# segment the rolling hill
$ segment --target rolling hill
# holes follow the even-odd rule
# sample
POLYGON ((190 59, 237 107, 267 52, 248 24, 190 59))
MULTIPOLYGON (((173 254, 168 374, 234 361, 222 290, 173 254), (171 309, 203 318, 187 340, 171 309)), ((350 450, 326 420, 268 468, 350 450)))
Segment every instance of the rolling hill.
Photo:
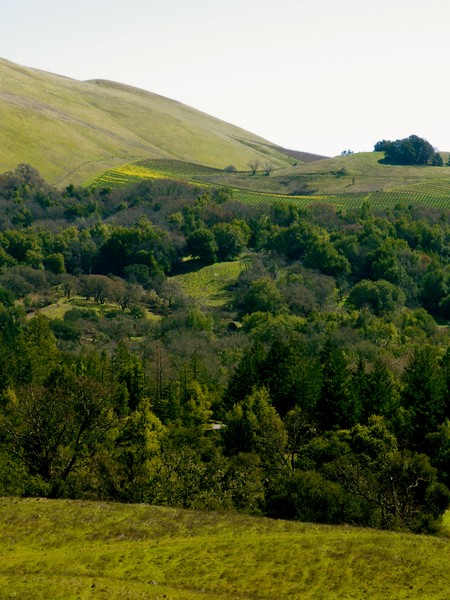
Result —
POLYGON ((292 203, 303 206, 312 202, 329 203, 344 207, 358 206, 365 202, 379 206, 390 206, 399 203, 420 203, 445 208, 450 204, 450 168, 396 166, 380 164, 381 154, 372 152, 331 158, 285 149, 244 130, 175 101, 141 89, 99 79, 83 82, 25 67, 0 59, 0 133, 2 144, 0 155, 0 172, 14 169, 20 163, 30 163, 51 183, 61 187, 69 183, 113 186, 129 184, 143 177, 166 177, 194 181, 201 185, 224 185, 234 189, 236 199, 253 204, 292 203), (258 161, 261 166, 271 163, 273 171, 266 177, 261 167, 255 176, 249 175, 249 161, 258 161), (235 166, 236 172, 223 171, 228 164, 235 166))
MULTIPOLYGON (((18 163, 26 162, 35 167, 52 183, 63 184, 69 181, 80 183, 115 166, 148 158, 174 159, 222 169, 231 163, 238 169, 246 169, 249 161, 271 162, 276 167, 285 167, 295 162, 291 151, 286 151, 255 135, 175 101, 140 89, 100 79, 83 82, 25 67, 0 59, 0 134, 2 141, 0 171, 13 169, 18 163)), ((306 161, 315 157, 304 154, 306 161)))

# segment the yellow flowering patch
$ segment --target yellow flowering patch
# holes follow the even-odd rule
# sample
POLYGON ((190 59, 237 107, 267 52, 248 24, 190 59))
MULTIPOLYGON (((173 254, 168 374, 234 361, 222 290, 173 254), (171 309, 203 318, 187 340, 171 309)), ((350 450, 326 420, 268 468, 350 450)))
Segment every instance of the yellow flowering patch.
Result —
POLYGON ((197 185, 203 187, 211 187, 211 184, 200 180, 200 172, 207 167, 186 164, 179 161, 158 161, 149 161, 144 164, 128 164, 109 170, 104 173, 93 182, 95 186, 121 187, 142 181, 144 179, 174 179, 197 185))

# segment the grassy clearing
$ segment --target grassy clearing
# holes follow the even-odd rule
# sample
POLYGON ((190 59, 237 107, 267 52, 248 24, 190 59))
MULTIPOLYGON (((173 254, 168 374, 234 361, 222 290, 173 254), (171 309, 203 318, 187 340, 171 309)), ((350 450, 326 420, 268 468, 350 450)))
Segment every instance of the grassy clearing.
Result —
POLYGON ((205 513, 136 505, 7 498, 0 500, 0 586, 2 599, 19 598, 66 600, 90 598, 127 599, 170 599, 174 600, 221 599, 359 599, 363 598, 430 599, 447 598, 450 581, 448 569, 450 550, 448 539, 344 527, 323 526, 248 517, 244 515, 205 513))
MULTIPOLYGON (((107 302, 103 304, 94 303, 92 300, 87 300, 83 297, 74 295, 69 299, 59 295, 56 291, 52 302, 48 304, 48 305, 38 309, 40 314, 44 315, 51 319, 62 319, 67 311, 74 309, 87 310, 102 316, 109 310, 117 310, 119 305, 107 302)), ((31 312, 27 315, 30 319, 35 313, 31 312)))
POLYGON ((174 276, 170 279, 178 283, 185 294, 193 298, 206 307, 218 307, 223 306, 228 302, 231 296, 226 289, 234 283, 245 266, 244 260, 218 263, 204 267, 198 270, 187 273, 174 276))
MULTIPOLYGON (((119 311, 118 303, 106 302, 102 304, 97 303, 92 300, 86 300, 83 296, 73 295, 69 298, 60 296, 56 291, 53 301, 46 306, 40 308, 36 311, 29 312, 26 318, 31 318, 38 312, 42 315, 44 315, 50 319, 62 319, 67 312, 73 309, 83 310, 87 310, 92 314, 102 317, 106 315, 109 311, 119 311)), ((146 310, 145 312, 147 319, 159 320, 160 316, 146 310)))

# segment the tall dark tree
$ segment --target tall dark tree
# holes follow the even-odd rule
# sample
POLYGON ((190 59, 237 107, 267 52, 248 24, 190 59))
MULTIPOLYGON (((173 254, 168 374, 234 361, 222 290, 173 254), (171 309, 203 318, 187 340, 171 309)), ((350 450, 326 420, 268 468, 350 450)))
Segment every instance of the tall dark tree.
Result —
POLYGON ((357 421, 357 408, 355 401, 350 392, 350 374, 347 360, 342 350, 335 345, 332 341, 328 340, 320 353, 321 375, 321 388, 316 407, 316 416, 320 429, 324 431, 351 426, 357 421))
POLYGON ((217 261, 217 257, 218 247, 213 232, 207 229, 197 229, 186 238, 186 248, 187 252, 204 264, 211 264, 217 261))
POLYGON ((444 419, 445 383, 439 355, 435 347, 423 346, 415 348, 403 374, 403 386, 400 401, 406 412, 405 423, 406 427, 402 441, 411 447, 421 452, 426 452, 427 448, 426 438, 428 434, 435 432, 444 419))
POLYGON ((224 397, 225 404, 229 407, 242 400, 252 392, 253 388, 261 386, 264 378, 264 368, 266 356, 266 352, 261 343, 257 342, 244 350, 243 354, 240 361, 230 379, 224 397))
POLYGON ((271 346, 263 367, 263 381, 270 391, 273 404, 281 416, 285 415, 296 406, 301 406, 304 412, 312 417, 320 390, 320 368, 318 362, 307 355, 295 339, 289 339, 283 340, 277 339, 271 346))
POLYGON ((394 416, 398 408, 398 393, 395 385, 394 376, 380 357, 377 357, 372 365, 368 365, 366 361, 359 355, 356 366, 351 373, 350 388, 350 392, 353 397, 353 403, 358 422, 366 423, 371 416, 376 415, 380 415, 388 419, 394 416))

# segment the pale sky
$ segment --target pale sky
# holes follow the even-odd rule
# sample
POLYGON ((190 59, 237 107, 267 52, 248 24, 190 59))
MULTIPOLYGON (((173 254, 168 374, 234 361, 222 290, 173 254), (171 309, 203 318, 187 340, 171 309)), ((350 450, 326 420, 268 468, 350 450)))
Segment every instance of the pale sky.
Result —
POLYGON ((328 155, 337 155, 343 150, 370 151, 379 139, 398 139, 414 134, 424 137, 440 150, 450 150, 450 34, 450 2, 446 0, 130 0, 13 0, 4 2, 1 11, 0 57, 30 67, 37 68, 81 80, 100 78, 133 85, 174 99, 246 129, 284 147, 328 155))

